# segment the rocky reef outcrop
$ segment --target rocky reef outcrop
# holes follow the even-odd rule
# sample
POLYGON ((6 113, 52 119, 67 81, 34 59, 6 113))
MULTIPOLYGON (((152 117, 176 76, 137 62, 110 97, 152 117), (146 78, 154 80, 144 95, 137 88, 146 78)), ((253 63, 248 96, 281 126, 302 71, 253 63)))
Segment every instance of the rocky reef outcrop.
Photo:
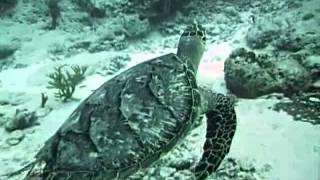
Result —
POLYGON ((249 98, 255 98, 264 95, 277 92, 286 94, 288 95, 304 91, 310 87, 312 83, 311 73, 292 56, 288 55, 278 55, 258 54, 252 51, 249 51, 243 48, 240 48, 233 51, 229 58, 225 62, 225 68, 224 66, 226 86, 231 92, 240 97, 249 98))

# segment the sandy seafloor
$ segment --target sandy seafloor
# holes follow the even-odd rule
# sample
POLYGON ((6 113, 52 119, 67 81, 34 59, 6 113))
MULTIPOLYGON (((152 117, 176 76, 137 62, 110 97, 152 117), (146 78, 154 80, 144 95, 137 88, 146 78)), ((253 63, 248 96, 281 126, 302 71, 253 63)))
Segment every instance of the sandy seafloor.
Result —
MULTIPOLYGON (((89 74, 76 91, 74 97, 78 99, 63 104, 52 97, 53 91, 46 89, 47 79, 46 75, 60 61, 52 62, 48 56, 47 51, 51 43, 62 42, 68 38, 69 34, 58 30, 47 32, 43 30, 39 30, 35 27, 22 24, 15 24, 4 20, 0 25, 0 31, 9 32, 25 40, 15 58, 17 64, 22 63, 22 68, 9 68, 0 72, 0 98, 18 101, 17 105, 0 106, 1 113, 14 114, 16 108, 39 109, 40 101, 40 92, 44 91, 50 96, 46 107, 53 109, 47 116, 39 119, 40 125, 23 130, 25 134, 25 138, 18 145, 10 146, 5 143, 10 134, 0 127, 0 175, 17 170, 32 160, 35 154, 43 144, 58 128, 79 103, 101 84, 112 77, 99 75, 95 72, 98 62, 104 60, 106 56, 123 55, 129 55, 131 59, 126 69, 141 61, 170 52, 174 52, 175 48, 164 48, 164 40, 177 42, 179 36, 163 37, 156 33, 151 34, 146 44, 137 48, 134 44, 122 52, 110 52, 106 51, 95 53, 80 52, 76 55, 63 59, 64 63, 89 65, 89 74), (153 50, 145 49, 148 45, 153 50)), ((304 122, 293 121, 292 117, 283 112, 272 111, 270 107, 278 101, 276 98, 266 98, 262 97, 254 100, 240 99, 236 107, 238 121, 237 130, 228 157, 252 164, 257 172, 250 178, 255 179, 278 180, 320 180, 320 126, 304 122)), ((241 27, 230 40, 223 42, 209 43, 197 76, 198 84, 203 84, 222 93, 226 93, 223 75, 223 62, 237 45, 233 44, 237 39, 241 44, 243 40, 243 33, 247 27, 241 27)), ((204 123, 190 134, 183 143, 187 148, 178 147, 165 158, 175 158, 180 159, 194 157, 199 158, 200 156, 205 133, 205 120, 204 123)), ((163 171, 169 171, 165 161, 163 161, 163 171)), ((152 175, 148 176, 148 172, 144 179, 152 179, 152 175)), ((22 179, 21 175, 11 179, 22 179)))

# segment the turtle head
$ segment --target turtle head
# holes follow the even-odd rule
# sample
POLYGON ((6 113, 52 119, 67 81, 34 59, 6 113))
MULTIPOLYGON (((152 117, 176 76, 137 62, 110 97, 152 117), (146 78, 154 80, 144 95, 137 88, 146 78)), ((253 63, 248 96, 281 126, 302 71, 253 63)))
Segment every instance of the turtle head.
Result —
POLYGON ((206 37, 206 33, 204 28, 200 25, 196 23, 191 24, 193 25, 187 27, 184 31, 179 40, 178 48, 177 51, 177 55, 179 58, 184 59, 189 61, 193 64, 195 72, 196 74, 201 59, 205 49, 206 37))

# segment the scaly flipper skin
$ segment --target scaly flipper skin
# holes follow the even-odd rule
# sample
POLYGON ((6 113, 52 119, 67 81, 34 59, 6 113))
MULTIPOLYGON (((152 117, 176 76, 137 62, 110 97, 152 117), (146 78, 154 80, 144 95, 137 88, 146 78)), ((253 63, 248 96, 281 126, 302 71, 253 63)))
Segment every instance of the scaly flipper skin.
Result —
POLYGON ((202 157, 198 163, 193 170, 197 180, 201 180, 204 179, 218 168, 225 156, 228 154, 236 128, 236 114, 234 108, 234 101, 229 97, 225 96, 221 94, 210 93, 210 91, 203 91, 203 96, 207 98, 202 100, 208 100, 208 103, 203 103, 207 106, 203 109, 206 109, 207 127, 206 139, 205 143, 203 147, 203 153, 202 157))

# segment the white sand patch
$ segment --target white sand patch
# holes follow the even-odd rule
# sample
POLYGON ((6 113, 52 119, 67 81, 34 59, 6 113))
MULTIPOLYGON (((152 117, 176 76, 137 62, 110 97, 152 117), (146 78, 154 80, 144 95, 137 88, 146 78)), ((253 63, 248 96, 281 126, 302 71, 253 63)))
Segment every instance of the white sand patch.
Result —
POLYGON ((25 88, 31 88, 27 81, 28 77, 31 75, 41 67, 41 65, 35 65, 32 65, 25 68, 15 69, 9 69, 1 72, 0 74, 0 78, 2 82, 2 86, 7 89, 10 89, 10 91, 15 92, 15 91, 22 92, 30 92, 30 90, 25 88))
POLYGON ((240 158, 253 158, 259 167, 267 164, 271 165, 272 169, 267 179, 274 180, 278 179, 283 180, 289 179, 292 180, 300 180, 305 179, 316 180, 320 179, 320 126, 314 126, 310 124, 301 122, 293 121, 292 117, 283 112, 280 113, 267 109, 275 103, 275 100, 256 99, 258 100, 240 100, 240 101, 236 108, 238 119, 238 126, 231 150, 230 156, 240 158))

